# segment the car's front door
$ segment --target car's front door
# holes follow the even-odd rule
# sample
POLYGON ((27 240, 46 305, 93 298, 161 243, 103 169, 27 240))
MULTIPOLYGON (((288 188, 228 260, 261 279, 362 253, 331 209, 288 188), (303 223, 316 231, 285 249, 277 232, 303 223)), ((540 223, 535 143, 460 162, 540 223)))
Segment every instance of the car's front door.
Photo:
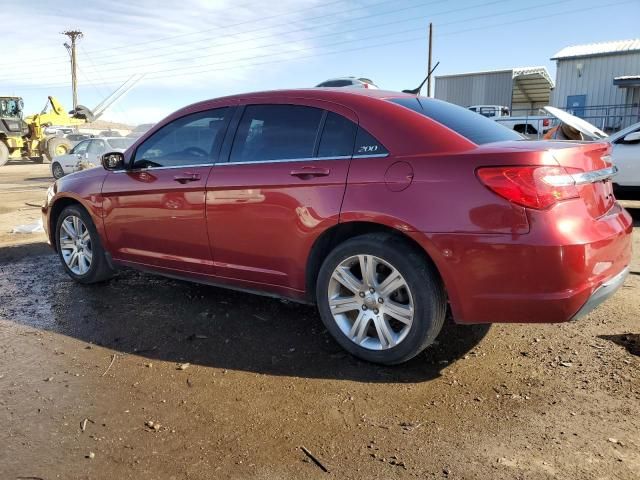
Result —
POLYGON ((342 114, 327 112, 319 101, 313 105, 263 104, 247 105, 231 125, 238 124, 232 143, 226 141, 222 160, 229 160, 214 166, 207 185, 207 215, 216 275, 235 280, 247 288, 260 284, 271 284, 299 291, 304 290, 306 261, 310 248, 321 231, 338 222, 355 135, 357 118, 353 112, 332 104, 332 108, 342 114))
POLYGON ((172 121, 158 129, 139 145, 129 161, 128 169, 109 173, 103 185, 103 195, 104 225, 112 254, 116 260, 182 271, 209 274, 213 268, 205 215, 205 188, 208 176, 219 150, 227 125, 230 108, 219 108, 190 114, 172 121))
POLYGON ((90 144, 91 140, 84 140, 75 145, 71 151, 68 154, 55 157, 56 161, 62 165, 63 169, 66 174, 76 172, 78 163, 86 160, 87 156, 87 151, 90 144))
POLYGON ((100 159, 101 155, 106 152, 106 144, 104 140, 100 139, 91 139, 87 151, 87 156, 86 161, 96 166, 100 165, 101 160, 100 159))

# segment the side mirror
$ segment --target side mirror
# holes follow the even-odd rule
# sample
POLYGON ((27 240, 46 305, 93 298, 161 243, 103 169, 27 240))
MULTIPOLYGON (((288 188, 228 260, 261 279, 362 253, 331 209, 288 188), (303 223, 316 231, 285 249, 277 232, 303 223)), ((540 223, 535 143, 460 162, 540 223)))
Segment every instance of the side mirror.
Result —
POLYGON ((117 152, 109 152, 102 155, 101 159, 101 163, 104 169, 112 171, 115 170, 119 170, 124 168, 125 159, 123 153, 117 152))
POLYGON ((624 137, 623 141, 626 143, 632 143, 640 141, 640 131, 636 131, 628 134, 624 137))

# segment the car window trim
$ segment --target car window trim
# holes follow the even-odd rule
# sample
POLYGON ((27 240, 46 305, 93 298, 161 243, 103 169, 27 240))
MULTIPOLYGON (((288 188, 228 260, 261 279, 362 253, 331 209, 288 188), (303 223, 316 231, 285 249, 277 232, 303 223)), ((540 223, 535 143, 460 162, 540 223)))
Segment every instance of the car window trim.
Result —
POLYGON ((198 164, 182 165, 178 166, 176 165, 172 166, 152 167, 144 167, 133 169, 126 169, 112 170, 111 173, 134 173, 146 171, 168 170, 171 169, 182 169, 206 167, 211 167, 214 165, 210 163, 205 163, 203 164, 198 164))
POLYGON ((138 144, 130 157, 125 169, 113 171, 115 173, 119 173, 123 171, 135 172, 145 170, 156 170, 174 168, 190 168, 206 166, 213 166, 216 162, 216 158, 220 158, 222 146, 226 138, 231 118, 235 114, 236 106, 232 105, 224 105, 213 108, 206 108, 202 110, 187 113, 174 119, 158 128, 146 138, 138 144), (216 142, 220 133, 216 134, 211 154, 210 162, 204 164, 182 165, 177 165, 157 167, 132 168, 135 162, 135 158, 138 150, 147 140, 167 126, 179 120, 188 116, 210 111, 218 110, 219 109, 226 109, 224 121, 225 123, 222 127, 225 133, 221 136, 222 140, 216 142))

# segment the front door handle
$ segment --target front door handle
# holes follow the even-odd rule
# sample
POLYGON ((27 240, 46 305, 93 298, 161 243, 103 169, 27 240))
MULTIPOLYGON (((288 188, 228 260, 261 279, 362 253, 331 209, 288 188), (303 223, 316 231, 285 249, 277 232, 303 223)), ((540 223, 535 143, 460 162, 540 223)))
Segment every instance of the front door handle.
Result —
POLYGON ((183 173, 185 174, 180 174, 173 177, 174 181, 183 184, 190 182, 197 181, 201 179, 201 178, 200 174, 190 173, 183 173))
POLYGON ((327 176, 330 174, 330 170, 326 168, 314 167, 304 167, 292 170, 289 175, 304 179, 309 179, 314 177, 318 177, 327 176))

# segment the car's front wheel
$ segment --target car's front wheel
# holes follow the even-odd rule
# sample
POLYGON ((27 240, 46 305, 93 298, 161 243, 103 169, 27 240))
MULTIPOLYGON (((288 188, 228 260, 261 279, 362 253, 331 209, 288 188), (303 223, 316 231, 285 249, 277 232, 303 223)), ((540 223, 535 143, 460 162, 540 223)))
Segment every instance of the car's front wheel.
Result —
POLYGON ((403 239, 391 234, 368 234, 353 238, 337 246, 327 257, 320 270, 316 290, 316 297, 320 314, 324 324, 339 344, 354 355, 368 361, 384 364, 398 364, 413 358, 435 340, 442 327, 446 313, 446 299, 441 281, 435 269, 424 255, 403 239))
POLYGON ((103 281, 113 276, 114 272, 108 264, 102 244, 94 224, 89 214, 81 207, 74 204, 65 208, 61 213, 57 221, 56 230, 56 243, 58 254, 67 273, 77 282, 87 284, 103 281))
POLYGON ((58 179, 62 178, 65 174, 63 169, 60 163, 56 162, 52 164, 52 173, 54 177, 54 178, 58 179))

